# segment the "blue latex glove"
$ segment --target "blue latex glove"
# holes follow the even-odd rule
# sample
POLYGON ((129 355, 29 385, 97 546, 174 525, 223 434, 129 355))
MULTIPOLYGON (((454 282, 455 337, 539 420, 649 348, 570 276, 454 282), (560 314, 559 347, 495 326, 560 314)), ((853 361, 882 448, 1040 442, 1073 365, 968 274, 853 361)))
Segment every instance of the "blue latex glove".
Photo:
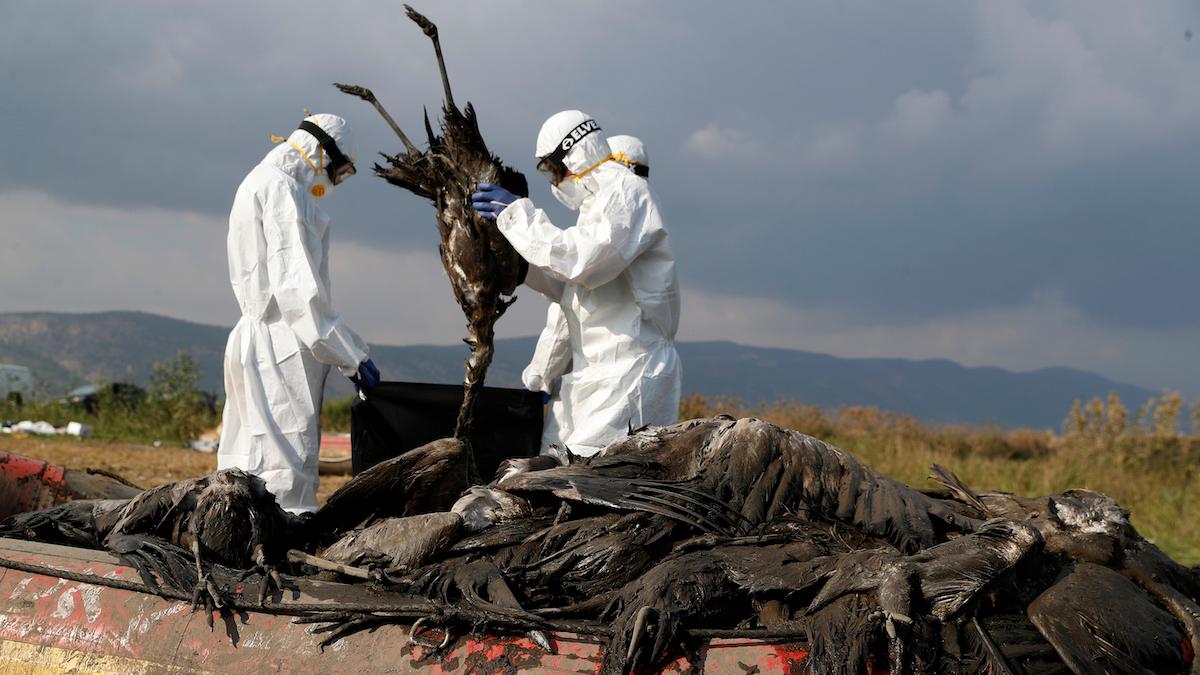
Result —
POLYGON ((532 393, 536 393, 540 395, 542 404, 545 405, 549 403, 551 398, 551 395, 547 393, 542 391, 538 391, 528 390, 532 393))
POLYGON ((476 187, 476 192, 471 195, 473 208, 478 212, 481 217, 494 221, 500 213, 510 204, 516 201, 519 197, 499 186, 488 183, 478 183, 476 187))
POLYGON ((356 389, 361 392, 368 392, 377 386, 380 382, 380 372, 371 359, 368 358, 360 364, 356 375, 350 378, 355 385, 356 389))

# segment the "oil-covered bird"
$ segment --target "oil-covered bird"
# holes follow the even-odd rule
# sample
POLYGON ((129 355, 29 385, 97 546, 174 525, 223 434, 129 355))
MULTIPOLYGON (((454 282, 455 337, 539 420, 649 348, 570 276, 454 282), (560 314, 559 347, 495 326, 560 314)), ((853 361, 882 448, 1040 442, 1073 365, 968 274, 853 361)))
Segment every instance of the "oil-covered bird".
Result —
POLYGON ((481 389, 494 352, 494 325, 515 299, 515 290, 523 280, 528 267, 492 222, 477 216, 471 205, 471 195, 477 183, 495 183, 518 195, 529 195, 525 176, 505 165, 489 150, 483 138, 472 104, 460 111, 454 102, 435 24, 405 4, 407 14, 433 42, 445 95, 440 135, 435 134, 426 115, 425 123, 429 149, 423 151, 411 142, 369 89, 354 85, 336 85, 340 90, 372 103, 406 146, 404 154, 384 155, 388 166, 375 165, 375 173, 389 182, 435 203, 440 239, 439 252, 456 299, 467 318, 468 337, 464 339, 471 351, 465 370, 464 397, 454 432, 456 438, 466 438, 471 428, 473 403, 481 389))
POLYGON ((161 583, 193 594, 193 603, 213 609, 226 605, 220 586, 231 586, 230 570, 263 574, 258 601, 261 605, 272 586, 279 587, 282 581, 276 569, 299 531, 302 519, 282 509, 261 479, 239 469, 229 469, 152 488, 126 500, 79 500, 36 512, 17 514, 0 525, 0 536, 11 536, 112 550, 140 571, 151 586, 161 583), (214 569, 226 576, 219 585, 213 578, 214 569), (151 569, 159 576, 157 582, 145 575, 151 569), (184 571, 179 561, 186 560, 193 569, 184 571))

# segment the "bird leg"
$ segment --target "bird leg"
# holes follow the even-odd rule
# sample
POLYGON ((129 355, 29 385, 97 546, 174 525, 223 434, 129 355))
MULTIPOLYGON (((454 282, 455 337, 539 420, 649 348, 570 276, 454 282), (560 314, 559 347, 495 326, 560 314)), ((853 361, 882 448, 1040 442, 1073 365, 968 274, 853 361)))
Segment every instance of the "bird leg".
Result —
POLYGON ((901 564, 890 569, 884 576, 876 592, 889 645, 890 672, 897 673, 906 672, 908 645, 913 625, 913 600, 917 578, 915 569, 908 565, 901 564))
MULTIPOLYGON (((627 663, 636 663, 635 658, 647 647, 646 641, 654 636, 657 630, 658 611, 651 606, 643 606, 636 612, 633 628, 631 633, 625 659, 627 663)), ((653 651, 648 658, 653 658, 653 651)))
POLYGON ((413 144, 378 100, 370 89, 356 85, 348 85, 334 82, 335 87, 344 93, 357 97, 373 105, 378 112, 397 135, 409 153, 415 155, 421 154, 420 150, 413 144))
POLYGON ((362 568, 354 567, 337 563, 293 549, 288 551, 287 558, 290 562, 307 564, 320 569, 335 572, 347 576, 364 580, 371 580, 373 577, 370 571, 362 568))
POLYGON ((571 507, 569 502, 564 501, 560 505, 552 523, 551 526, 555 526, 567 521, 571 518, 571 507))
POLYGON ((239 582, 255 574, 261 574, 263 578, 260 584, 257 600, 257 605, 263 608, 267 595, 273 590, 283 591, 284 587, 282 578, 277 568, 267 563, 266 556, 261 543, 255 545, 253 553, 254 566, 247 570, 242 571, 238 578, 239 582))
POLYGON ((194 612, 200 607, 202 600, 205 610, 206 621, 211 632, 214 626, 212 611, 217 611, 223 614, 227 606, 219 590, 203 566, 199 541, 197 537, 192 541, 191 550, 194 557, 197 573, 197 581, 193 590, 192 601, 192 611, 194 612))
POLYGON ((408 5, 404 4, 407 16, 416 23, 431 40, 433 44, 443 84, 447 107, 451 110, 458 112, 452 95, 439 39, 437 26, 408 5))
POLYGON ((470 337, 466 341, 472 350, 466 364, 466 370, 464 382, 464 397, 455 426, 454 438, 465 439, 469 436, 473 423, 473 409, 475 401, 483 386, 485 376, 494 356, 494 320, 487 319, 482 322, 473 320, 469 322, 470 337))

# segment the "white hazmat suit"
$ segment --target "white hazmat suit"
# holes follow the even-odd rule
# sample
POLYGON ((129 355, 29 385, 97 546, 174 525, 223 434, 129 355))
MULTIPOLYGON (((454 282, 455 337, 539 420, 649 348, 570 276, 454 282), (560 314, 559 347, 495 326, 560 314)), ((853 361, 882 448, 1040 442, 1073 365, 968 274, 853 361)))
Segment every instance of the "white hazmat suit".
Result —
MULTIPOLYGON (((331 365, 349 378, 367 357, 367 347, 333 309, 329 276, 330 218, 318 204, 318 196, 327 196, 335 189, 323 169, 324 155, 315 137, 300 129, 266 155, 239 186, 231 209, 227 242, 231 284, 242 313, 227 342, 224 371, 226 398, 218 457, 219 469, 238 467, 261 477, 284 509, 297 513, 317 510, 319 434, 319 420, 324 384, 331 365)), ((320 113, 306 118, 330 135, 344 154, 354 160, 350 132, 344 118, 320 113)))
MULTIPOLYGON (((533 391, 541 391, 551 394, 557 393, 562 375, 569 371, 571 362, 571 350, 561 308, 555 301, 548 306, 546 325, 539 337, 531 363, 523 373, 523 380, 526 387, 533 391)), ((608 136, 607 141, 614 160, 626 165, 638 175, 648 178, 649 170, 648 154, 642 140, 629 134, 608 136)))
POLYGON ((536 155, 541 159, 558 148, 567 149, 562 161, 574 175, 551 189, 564 206, 580 211, 575 226, 561 230, 527 198, 516 200, 499 214, 496 225, 531 267, 526 284, 546 295, 557 308, 552 307, 534 359, 522 375, 526 386, 552 395, 543 437, 543 452, 551 444, 564 444, 577 454, 592 455, 625 435, 630 427, 670 424, 676 420, 680 401, 682 368, 674 343, 679 320, 680 298, 674 258, 656 203, 646 180, 612 159, 609 146, 589 117, 580 111, 566 111, 549 118, 539 134, 536 155))

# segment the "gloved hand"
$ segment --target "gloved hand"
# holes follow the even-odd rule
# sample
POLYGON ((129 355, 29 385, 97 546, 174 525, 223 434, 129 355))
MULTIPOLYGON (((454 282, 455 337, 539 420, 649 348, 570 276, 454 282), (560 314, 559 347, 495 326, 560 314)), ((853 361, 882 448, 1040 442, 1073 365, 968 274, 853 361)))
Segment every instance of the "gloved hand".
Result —
POLYGON ((478 212, 481 217, 494 221, 498 215, 510 204, 520 197, 497 185, 486 183, 478 183, 476 187, 476 192, 471 195, 473 208, 478 212))
POLYGON ((551 399, 551 395, 543 391, 537 391, 529 390, 533 393, 536 393, 540 395, 542 404, 547 405, 551 399))
POLYGON ((377 386, 380 382, 380 372, 371 359, 368 358, 360 364, 356 375, 350 378, 359 392, 368 392, 377 386))

